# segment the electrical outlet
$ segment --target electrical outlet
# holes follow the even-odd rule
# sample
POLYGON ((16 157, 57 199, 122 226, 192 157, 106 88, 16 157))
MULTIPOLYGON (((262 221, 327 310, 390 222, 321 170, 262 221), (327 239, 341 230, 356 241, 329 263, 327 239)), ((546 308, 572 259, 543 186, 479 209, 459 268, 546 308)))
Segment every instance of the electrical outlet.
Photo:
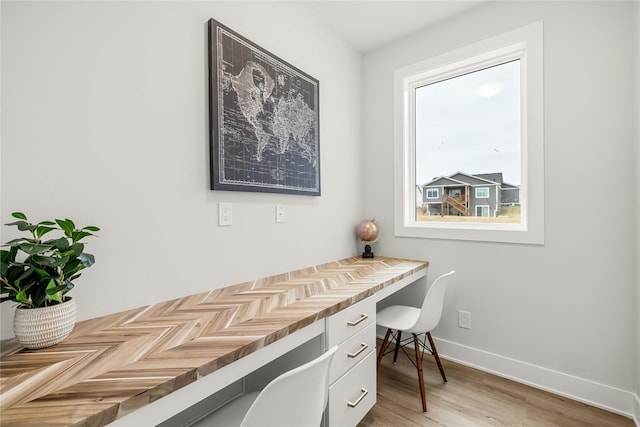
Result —
POLYGON ((284 205, 278 205, 280 204, 276 205, 276 223, 284 223, 285 221, 285 209, 284 205))
POLYGON ((458 311, 459 317, 459 321, 458 323, 460 328, 471 329, 471 313, 466 311, 460 310, 458 311))
POLYGON ((219 202, 219 226, 231 226, 233 221, 232 214, 232 203, 225 203, 219 202))

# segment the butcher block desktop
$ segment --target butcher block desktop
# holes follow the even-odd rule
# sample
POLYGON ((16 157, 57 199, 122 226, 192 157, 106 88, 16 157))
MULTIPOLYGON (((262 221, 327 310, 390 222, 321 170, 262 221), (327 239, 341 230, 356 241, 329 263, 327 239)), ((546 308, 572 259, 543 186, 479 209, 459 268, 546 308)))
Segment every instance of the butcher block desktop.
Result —
POLYGON ((160 404, 175 396, 197 394, 197 388, 208 390, 207 378, 218 378, 212 391, 219 389, 221 384, 255 368, 254 364, 276 356, 275 349, 284 352, 288 346, 325 332, 325 319, 363 300, 378 301, 425 275, 428 262, 382 257, 365 259, 354 257, 155 304, 77 323, 71 335, 61 343, 47 349, 25 350, 13 339, 2 341, 0 368, 0 422, 1 426, 48 425, 101 426, 117 420, 121 423, 137 413, 145 415, 144 408, 156 404, 155 413, 177 410, 160 404), (238 374, 229 370, 237 365, 238 374), (184 392, 193 387, 194 393, 184 392))

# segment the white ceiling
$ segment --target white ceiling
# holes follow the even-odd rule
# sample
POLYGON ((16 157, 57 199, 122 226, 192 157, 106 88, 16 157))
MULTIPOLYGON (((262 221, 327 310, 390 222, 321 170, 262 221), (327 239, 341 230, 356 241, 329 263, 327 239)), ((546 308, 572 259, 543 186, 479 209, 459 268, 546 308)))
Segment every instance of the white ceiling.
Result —
POLYGON ((425 0, 399 1, 393 0, 379 1, 355 0, 353 1, 311 1, 305 2, 313 11, 315 15, 329 26, 352 46, 361 52, 365 53, 380 47, 444 20, 479 4, 481 0, 464 1, 460 0, 425 0))

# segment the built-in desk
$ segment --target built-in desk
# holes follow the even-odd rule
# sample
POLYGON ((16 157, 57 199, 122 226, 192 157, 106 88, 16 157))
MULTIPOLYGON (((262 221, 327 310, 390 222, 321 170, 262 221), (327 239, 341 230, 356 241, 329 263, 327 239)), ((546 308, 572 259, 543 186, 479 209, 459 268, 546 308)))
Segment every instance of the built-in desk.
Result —
POLYGON ((114 425, 156 425, 301 344, 325 333, 329 318, 369 297, 375 302, 424 276, 428 262, 379 257, 368 260, 354 257, 206 292, 77 323, 71 335, 63 342, 47 349, 25 351, 13 340, 2 341, 0 364, 0 420, 2 425, 58 425, 101 426, 115 421, 114 425))

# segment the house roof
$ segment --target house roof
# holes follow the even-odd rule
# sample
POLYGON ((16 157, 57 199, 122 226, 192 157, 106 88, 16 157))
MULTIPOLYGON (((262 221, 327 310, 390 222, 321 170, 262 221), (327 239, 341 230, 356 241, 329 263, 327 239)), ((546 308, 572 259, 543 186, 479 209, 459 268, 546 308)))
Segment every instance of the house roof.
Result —
POLYGON ((449 177, 440 176, 442 177, 437 177, 435 178, 431 181, 422 185, 422 187, 435 186, 455 186, 466 185, 466 183, 449 177))
POLYGON ((503 183, 503 176, 501 172, 497 172, 499 173, 493 173, 477 174, 473 176, 481 178, 485 179, 501 184, 503 183))
POLYGON ((453 186, 468 185, 472 186, 483 185, 497 185, 503 188, 519 188, 516 186, 502 182, 502 172, 494 173, 478 174, 474 175, 461 172, 457 172, 449 176, 443 176, 437 177, 422 185, 422 187, 443 186, 453 186))
POLYGON ((518 185, 510 184, 505 182, 501 185, 502 189, 519 189, 519 187, 518 185))

